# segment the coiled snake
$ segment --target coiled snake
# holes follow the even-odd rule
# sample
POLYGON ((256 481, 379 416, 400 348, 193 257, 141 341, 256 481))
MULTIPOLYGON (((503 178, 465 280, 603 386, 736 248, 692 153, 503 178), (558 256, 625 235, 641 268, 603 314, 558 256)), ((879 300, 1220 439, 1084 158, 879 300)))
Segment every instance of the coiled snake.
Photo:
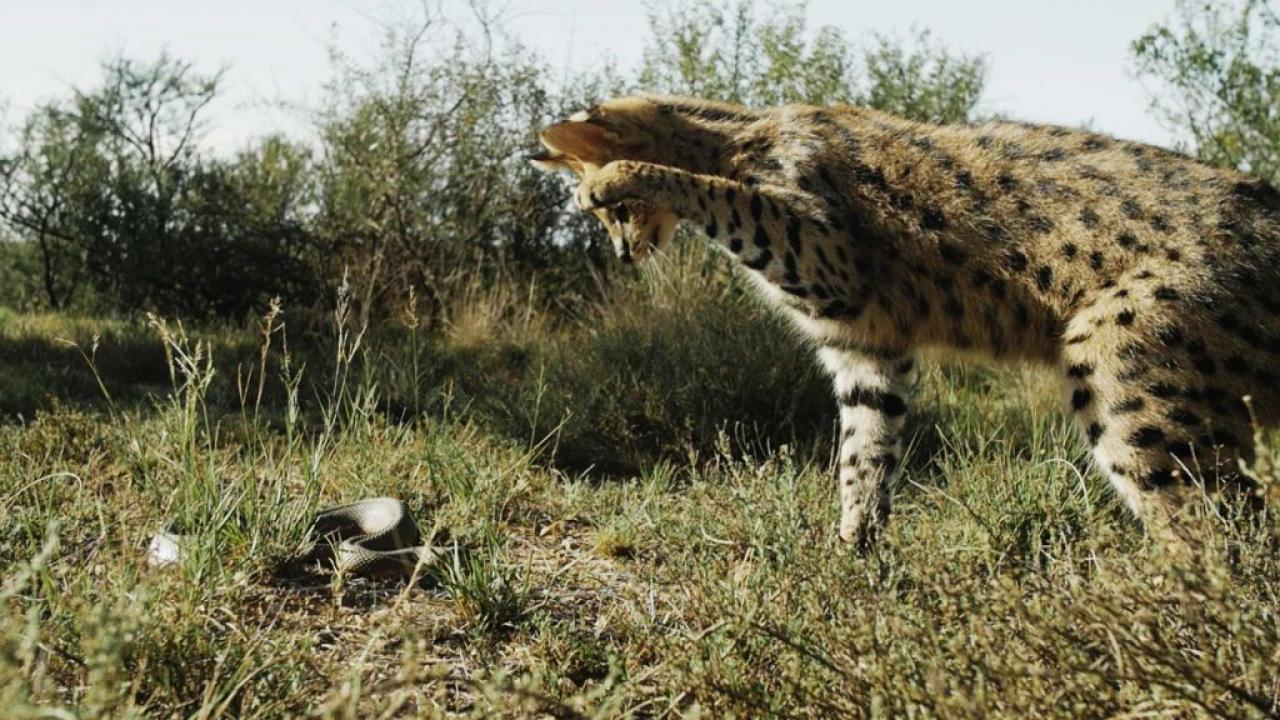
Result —
MULTIPOLYGON (((342 573, 365 576, 406 576, 433 566, 443 554, 439 549, 422 544, 419 530, 402 502, 391 497, 380 497, 322 509, 317 514, 310 534, 315 542, 311 550, 294 561, 329 560, 335 570, 342 573)), ((168 566, 181 562, 190 538, 169 528, 153 535, 148 550, 148 563, 156 567, 168 566)))

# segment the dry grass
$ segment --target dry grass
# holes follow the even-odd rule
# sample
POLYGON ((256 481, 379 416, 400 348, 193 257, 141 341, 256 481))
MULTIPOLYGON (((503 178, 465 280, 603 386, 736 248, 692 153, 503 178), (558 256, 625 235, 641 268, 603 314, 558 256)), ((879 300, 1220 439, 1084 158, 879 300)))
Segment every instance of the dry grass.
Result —
MULTIPOLYGON (((262 332, 226 328, 184 335, 174 326, 19 316, 0 333, 6 403, 16 391, 24 408, 0 429, 0 705, 12 717, 558 716, 1269 717, 1280 712, 1277 529, 1269 516, 1217 521, 1203 556, 1178 559, 1152 547, 1083 462, 1081 447, 1056 408, 1055 386, 1037 373, 943 364, 925 375, 911 429, 913 441, 890 530, 876 553, 859 557, 836 545, 825 389, 785 332, 699 257, 663 266, 615 290, 612 302, 566 325, 531 314, 518 293, 474 298, 438 332, 410 326, 363 333, 343 316, 343 350, 284 351, 286 330, 272 329, 268 362, 258 357, 262 332), (310 512, 325 504, 380 494, 403 497, 439 543, 457 545, 457 556, 421 586, 377 584, 354 578, 280 578, 272 567, 299 547, 310 512), (160 572, 144 565, 145 538, 176 516, 200 539, 184 566, 160 572), (53 339, 69 335, 88 350, 99 333, 97 367, 114 403, 108 407, 83 357, 53 339), (260 368, 267 368, 264 401, 255 401, 260 368)), ((1265 487, 1276 488, 1270 454, 1257 467, 1265 487)))

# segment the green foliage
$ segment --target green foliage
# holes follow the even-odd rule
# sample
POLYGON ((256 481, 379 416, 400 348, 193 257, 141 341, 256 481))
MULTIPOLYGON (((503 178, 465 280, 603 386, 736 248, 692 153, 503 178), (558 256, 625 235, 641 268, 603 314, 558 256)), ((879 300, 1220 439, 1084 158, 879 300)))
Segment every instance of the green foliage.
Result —
POLYGON ((907 44, 880 35, 876 39, 876 47, 865 55, 866 89, 857 102, 878 109, 921 121, 937 123, 963 122, 970 119, 984 87, 986 64, 982 58, 954 55, 932 41, 928 31, 920 30, 907 44))
POLYGON ((95 134, 77 123, 74 116, 59 106, 44 106, 32 112, 17 133, 17 147, 12 153, 0 159, 0 219, 11 227, 17 238, 31 242, 40 264, 38 270, 30 275, 29 282, 40 285, 47 307, 57 309, 69 304, 85 280, 86 264, 77 229, 79 215, 90 205, 102 168, 93 156, 95 134))
MULTIPOLYGON (((952 366, 925 373, 893 522, 875 553, 863 557, 833 545, 836 489, 824 454, 780 448, 749 460, 725 447, 700 447, 697 461, 668 460, 633 478, 605 478, 547 465, 534 440, 501 438, 485 401, 506 392, 497 382, 474 388, 467 407, 438 408, 416 422, 390 422, 361 398, 377 397, 385 376, 371 373, 351 392, 329 396, 292 386, 289 374, 271 373, 261 414, 252 397, 217 382, 228 361, 264 357, 272 368, 310 366, 280 328, 256 334, 21 316, 28 339, 100 335, 99 362, 122 352, 157 378, 154 402, 102 413, 52 406, 24 423, 0 424, 0 516, 0 698, 9 716, 357 717, 454 714, 482 717, 642 716, 660 706, 701 717, 1046 717, 1142 713, 1160 717, 1260 718, 1276 715, 1280 565, 1271 551, 1280 538, 1274 516, 1209 515, 1208 543, 1197 557, 1171 556, 1151 546, 1100 479, 1083 473, 1080 443, 1053 407, 1057 377, 952 366), (327 584, 275 576, 270 568, 303 540, 308 514, 323 505, 384 493, 403 497, 439 544, 460 543, 426 588, 341 578, 327 584), (141 550, 147 536, 177 515, 199 536, 189 561, 164 571, 145 567, 141 550)), ((509 335, 478 334, 459 316, 430 341, 438 355, 500 352, 477 342, 521 341, 534 358, 567 359, 557 343, 599 356, 607 346, 662 337, 666 321, 635 308, 616 307, 576 329, 533 319, 509 335), (608 326, 599 340, 584 331, 598 322, 608 326)), ((616 387, 678 388, 665 362, 628 361, 571 376, 616 387)), ((733 303, 721 285, 684 280, 684 294, 657 296, 699 310, 733 303)), ((583 425, 620 426, 632 407, 591 402, 582 407, 583 425)), ((1273 442, 1253 470, 1271 499, 1280 496, 1273 442)), ((404 359, 403 338, 366 335, 370 357, 404 359)), ((715 347, 715 327, 679 322, 687 345, 715 347)), ((730 401, 712 399, 692 421, 711 426, 730 401)), ((100 372, 117 398, 127 368, 104 365, 100 372)), ((734 392, 711 371, 704 392, 734 392)), ((678 442, 684 427, 649 428, 678 442)), ((3 377, 21 372, 0 355, 3 377)), ((676 349, 659 338, 657 354, 676 349)))
POLYGON ((21 242, 10 240, 0 240, 0 309, 19 310, 29 309, 35 306, 42 292, 38 282, 41 275, 40 260, 35 243, 21 242))
POLYGON ((435 303, 477 271, 492 274, 509 265, 525 272, 536 269, 552 287, 582 272, 581 252, 601 260, 601 233, 565 212, 568 196, 564 183, 533 168, 525 159, 538 130, 565 111, 548 89, 550 83, 544 66, 515 43, 496 48, 483 33, 479 42, 455 32, 429 12, 418 27, 388 29, 376 63, 366 67, 338 54, 334 58, 335 75, 320 125, 325 151, 318 230, 337 250, 327 271, 332 278, 350 266, 356 286, 371 289, 371 300, 383 307, 398 303, 409 287, 420 288, 435 303))
POLYGON ((128 311, 147 309, 190 317, 240 317, 279 293, 303 303, 314 299, 316 280, 305 260, 312 242, 302 217, 314 195, 296 189, 307 181, 310 170, 305 153, 272 139, 230 163, 202 157, 198 143, 204 109, 216 97, 220 75, 200 76, 186 63, 164 56, 150 65, 119 57, 106 62, 101 86, 77 94, 73 101, 39 108, 23 126, 18 152, 4 161, 0 187, 0 217, 39 250, 45 302, 55 310, 86 296, 110 308, 128 311))
POLYGON ((797 103, 821 105, 841 103, 860 104, 929 122, 960 122, 969 118, 982 90, 986 65, 981 58, 954 55, 930 41, 928 33, 923 30, 906 43, 878 35, 874 47, 860 56, 840 29, 828 25, 809 33, 803 3, 784 4, 763 18, 751 0, 722 3, 711 0, 698 0, 689 4, 660 4, 650 15, 650 39, 640 77, 640 86, 647 90, 711 98, 757 106, 797 103))
POLYGON ((1225 3, 1178 1, 1176 19, 1154 27, 1132 44, 1139 74, 1158 81, 1161 92, 1152 98, 1152 109, 1172 128, 1190 139, 1191 148, 1200 158, 1216 164, 1239 167, 1274 182, 1280 182, 1280 34, 1280 19, 1269 0, 1247 0, 1225 3))
POLYGON ((699 246, 646 265, 639 281, 621 284, 600 305, 541 350, 540 361, 496 414, 516 437, 546 438, 551 455, 559 466, 633 475, 659 462, 704 457, 714 448, 725 445, 740 453, 767 454, 780 445, 824 439, 833 422, 828 380, 817 371, 810 353, 778 316, 761 306, 744 279, 731 277, 717 256, 699 246))
POLYGON ((602 97, 640 89, 719 97, 754 104, 860 102, 925 120, 955 121, 967 118, 981 90, 983 63, 934 46, 924 33, 905 44, 883 39, 861 56, 836 28, 808 30, 801 4, 761 17, 750 3, 662 5, 652 16, 650 45, 636 83, 611 66, 558 84, 544 62, 504 35, 480 11, 479 30, 463 31, 426 5, 417 23, 387 27, 374 61, 362 62, 334 51, 331 79, 323 106, 314 116, 319 144, 315 149, 270 135, 228 159, 212 157, 201 144, 208 105, 218 97, 223 75, 201 73, 191 64, 164 54, 150 64, 119 56, 107 59, 100 84, 34 111, 20 130, 14 150, 0 158, 0 217, 20 240, 34 244, 43 306, 132 312, 145 309, 185 317, 241 318, 281 295, 290 307, 314 306, 348 281, 362 313, 384 318, 397 310, 410 287, 419 295, 423 322, 434 326, 477 275, 493 286, 513 284, 536 289, 528 299, 569 308, 609 287, 609 246, 594 219, 572 209, 565 180, 537 171, 525 161, 540 128, 602 97))

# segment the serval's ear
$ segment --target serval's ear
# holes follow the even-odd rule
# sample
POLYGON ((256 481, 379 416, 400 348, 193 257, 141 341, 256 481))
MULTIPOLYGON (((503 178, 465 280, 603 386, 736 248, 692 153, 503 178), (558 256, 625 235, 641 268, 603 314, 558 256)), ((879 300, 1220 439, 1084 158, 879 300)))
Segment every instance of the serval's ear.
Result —
POLYGON ((591 121, 581 121, 571 120, 548 127, 540 135, 540 140, 551 152, 570 156, 583 162, 602 166, 615 159, 626 159, 643 148, 644 142, 624 138, 614 130, 591 121))
POLYGON ((550 172, 567 171, 582 177, 584 171, 582 163, 573 157, 550 150, 543 150, 528 157, 531 163, 542 170, 550 172))

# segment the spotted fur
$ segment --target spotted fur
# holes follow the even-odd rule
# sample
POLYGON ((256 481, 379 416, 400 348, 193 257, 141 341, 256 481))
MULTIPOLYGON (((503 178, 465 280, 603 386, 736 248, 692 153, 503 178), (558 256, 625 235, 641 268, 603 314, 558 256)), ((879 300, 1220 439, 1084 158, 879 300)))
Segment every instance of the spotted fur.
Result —
POLYGON ((901 434, 915 350, 934 346, 1056 366, 1064 379, 1064 403, 1092 448, 1096 464, 1137 515, 1156 528, 1177 528, 1175 517, 1193 491, 1243 487, 1237 463, 1250 457, 1251 418, 1273 425, 1280 413, 1280 193, 1262 181, 1161 149, 1078 130, 1006 122, 943 126, 922 124, 854 106, 749 108, 682 98, 638 97, 609 101, 543 133, 544 165, 569 168, 581 176, 577 203, 601 215, 627 256, 640 255, 669 240, 678 219, 691 223, 741 265, 760 290, 812 340, 835 383, 842 424, 838 474, 842 501, 841 538, 869 540, 887 518, 892 477, 901 464, 901 434))

